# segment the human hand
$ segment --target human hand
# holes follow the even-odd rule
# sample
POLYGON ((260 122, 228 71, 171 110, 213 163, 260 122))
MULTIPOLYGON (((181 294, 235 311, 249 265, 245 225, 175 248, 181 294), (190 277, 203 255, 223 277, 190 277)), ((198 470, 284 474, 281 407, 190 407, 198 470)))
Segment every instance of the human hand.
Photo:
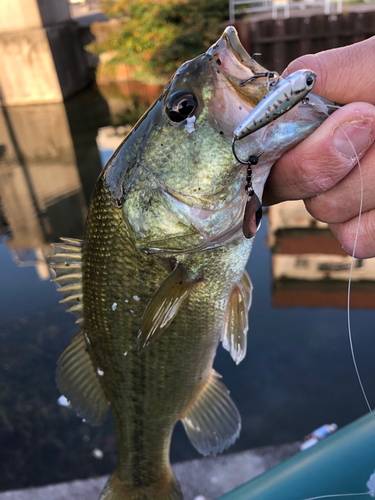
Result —
POLYGON ((329 118, 310 136, 278 160, 271 170, 266 186, 263 201, 264 205, 271 205, 282 201, 302 199, 311 215, 322 222, 326 222, 347 253, 352 254, 358 221, 361 193, 360 173, 356 158, 347 136, 349 137, 360 160, 363 179, 363 208, 355 256, 359 258, 375 257, 375 84, 373 78, 375 74, 375 36, 365 41, 345 47, 302 57, 292 62, 285 71, 283 76, 305 68, 313 70, 318 76, 313 92, 335 102, 347 105, 337 111, 329 118))

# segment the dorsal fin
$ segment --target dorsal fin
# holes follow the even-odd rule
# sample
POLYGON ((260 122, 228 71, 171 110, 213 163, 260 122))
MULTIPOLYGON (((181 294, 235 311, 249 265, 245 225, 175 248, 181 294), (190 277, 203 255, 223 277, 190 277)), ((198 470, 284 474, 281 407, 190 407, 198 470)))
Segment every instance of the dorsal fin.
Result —
POLYGON ((222 344, 224 349, 228 350, 235 363, 238 364, 242 361, 246 354, 247 342, 248 320, 248 311, 250 307, 252 298, 252 284, 246 270, 240 282, 236 284, 229 299, 224 321, 222 337, 222 344))
POLYGON ((55 253, 49 256, 50 266, 55 272, 57 276, 51 280, 55 282, 61 287, 57 289, 63 296, 62 303, 66 303, 70 307, 66 310, 72 313, 77 319, 77 323, 83 323, 83 306, 82 283, 82 240, 63 237, 61 243, 52 244, 55 253))
POLYGON ((65 244, 74 246, 78 248, 79 248, 79 252, 81 252, 82 244, 83 244, 83 240, 73 238, 65 237, 60 237, 60 240, 64 242, 65 244))
POLYGON ((138 353, 142 353, 150 344, 156 340, 159 336, 170 324, 176 315, 182 303, 188 296, 193 288, 200 280, 198 279, 189 279, 186 274, 182 266, 179 263, 172 272, 160 286, 157 290, 147 306, 142 318, 139 332, 137 340, 138 353))
POLYGON ((239 435, 241 427, 241 417, 234 403, 230 397, 228 390, 220 380, 221 376, 213 370, 211 375, 208 381, 194 402, 181 419, 190 441, 197 450, 204 455, 216 455, 234 443, 239 435))
POLYGON ((105 395, 98 376, 87 349, 87 341, 84 334, 81 330, 73 339, 70 345, 66 348, 58 359, 56 373, 56 383, 62 394, 70 401, 73 408, 79 416, 90 422, 93 425, 100 425, 105 419, 107 415, 109 403, 105 395))

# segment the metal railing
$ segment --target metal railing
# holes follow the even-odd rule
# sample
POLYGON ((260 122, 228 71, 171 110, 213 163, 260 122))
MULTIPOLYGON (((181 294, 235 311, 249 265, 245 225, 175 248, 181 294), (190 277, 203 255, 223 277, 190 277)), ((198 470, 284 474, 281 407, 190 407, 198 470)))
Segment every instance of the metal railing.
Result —
POLYGON ((342 0, 229 0, 229 16, 230 22, 234 22, 236 17, 241 14, 249 14, 272 11, 272 16, 275 20, 278 8, 283 8, 285 17, 289 17, 289 9, 302 9, 314 7, 324 7, 324 13, 328 15, 331 11, 331 6, 332 4, 336 6, 335 13, 342 13, 342 0))

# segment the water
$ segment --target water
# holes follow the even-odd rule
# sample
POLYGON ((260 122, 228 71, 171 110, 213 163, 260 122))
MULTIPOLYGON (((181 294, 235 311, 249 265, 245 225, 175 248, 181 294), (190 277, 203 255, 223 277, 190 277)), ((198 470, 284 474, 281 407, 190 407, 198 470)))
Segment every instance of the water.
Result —
MULTIPOLYGON (((93 428, 75 415, 72 410, 57 403, 60 394, 54 384, 55 361, 78 329, 73 318, 58 301, 60 297, 49 277, 45 256, 50 250, 50 244, 62 236, 81 238, 91 192, 103 165, 126 132, 126 127, 145 106, 145 102, 129 105, 129 98, 121 100, 119 94, 107 94, 107 100, 96 90, 91 89, 63 104, 8 109, 0 118, 0 379, 0 490, 46 484, 109 473, 114 469, 116 461, 116 440, 112 417, 103 426, 93 428), (118 129, 106 128, 114 124, 124 126, 118 129)), ((243 427, 240 439, 229 451, 233 451, 298 440, 323 423, 335 422, 341 427, 367 412, 359 389, 352 363, 347 335, 345 304, 345 266, 338 256, 330 255, 309 275, 309 267, 314 261, 313 241, 318 238, 319 248, 333 249, 325 230, 318 227, 296 229, 292 227, 274 228, 275 212, 271 212, 273 255, 268 245, 267 216, 258 234, 248 267, 254 286, 254 299, 250 314, 247 357, 238 367, 220 346, 214 366, 222 375, 242 415, 243 427), (294 258, 294 265, 277 275, 278 257, 294 258), (307 240, 308 256, 289 255, 288 245, 292 250, 307 240), (306 274, 305 279, 298 279, 292 272, 306 274), (308 304, 322 304, 326 307, 309 307, 308 304), (321 282, 315 279, 318 272, 323 276, 321 282)), ((359 368, 371 403, 375 401, 372 354, 375 348, 375 338, 373 334, 375 288, 370 269, 353 287, 353 339, 359 368)), ((171 457, 173 461, 190 459, 198 456, 189 443, 181 426, 177 425, 172 444, 171 457)), ((358 263, 358 272, 366 268, 367 263, 358 263)))

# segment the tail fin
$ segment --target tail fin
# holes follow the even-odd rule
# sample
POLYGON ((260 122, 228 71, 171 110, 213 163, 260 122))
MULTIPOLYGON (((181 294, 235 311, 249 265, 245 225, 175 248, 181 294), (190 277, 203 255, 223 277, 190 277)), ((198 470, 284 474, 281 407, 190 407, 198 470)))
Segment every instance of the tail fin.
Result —
POLYGON ((183 496, 178 482, 172 472, 168 479, 163 483, 159 482, 157 484, 140 487, 132 487, 121 481, 115 471, 109 479, 101 495, 100 500, 179 500, 183 500, 183 496))

